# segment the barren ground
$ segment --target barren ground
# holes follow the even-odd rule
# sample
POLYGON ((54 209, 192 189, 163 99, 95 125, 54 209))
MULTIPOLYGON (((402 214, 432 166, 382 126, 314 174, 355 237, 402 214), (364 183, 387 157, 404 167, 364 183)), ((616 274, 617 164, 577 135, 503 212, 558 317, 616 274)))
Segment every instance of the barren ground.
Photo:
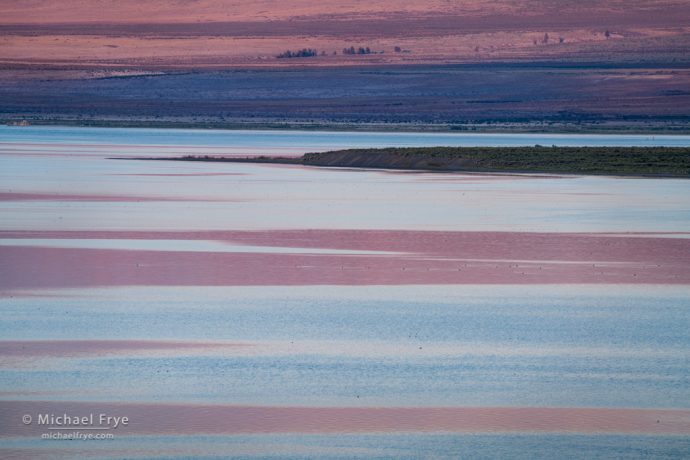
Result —
POLYGON ((155 0, 150 2, 120 1, 39 0, 0 5, 0 120, 63 121, 120 123, 242 125, 375 124, 444 125, 497 123, 540 124, 592 124, 639 129, 685 130, 690 116, 690 7, 686 2, 663 0, 553 2, 544 0, 502 1, 475 0, 466 2, 388 0, 383 2, 311 0, 240 2, 155 0), (315 48, 317 57, 277 58, 282 51, 315 48), (371 49, 371 54, 342 54, 348 47, 371 49))

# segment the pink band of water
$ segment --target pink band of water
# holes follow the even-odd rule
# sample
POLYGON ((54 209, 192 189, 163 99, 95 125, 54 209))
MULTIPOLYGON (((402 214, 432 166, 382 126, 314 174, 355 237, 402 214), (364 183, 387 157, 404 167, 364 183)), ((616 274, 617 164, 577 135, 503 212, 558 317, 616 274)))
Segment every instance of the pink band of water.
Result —
POLYGON ((572 283, 613 284, 690 284, 690 239, 639 235, 482 232, 353 231, 329 231, 185 232, 1 232, 1 238, 135 239, 148 240, 173 238, 177 239, 226 241, 246 245, 294 248, 345 249, 353 251, 388 251, 396 254, 308 254, 233 252, 197 252, 136 250, 34 247, 20 245, 0 247, 0 290, 39 288, 143 285, 220 286, 283 285, 395 285, 418 284, 565 284, 572 283))
POLYGON ((144 340, 19 340, 12 341, 0 341, 0 358, 7 357, 23 358, 48 356, 53 357, 60 357, 85 354, 94 355, 143 351, 184 350, 192 351, 197 350, 247 347, 251 345, 241 343, 199 342, 144 340))
MULTIPOLYGON (((47 430, 48 426, 39 424, 38 414, 78 416, 83 417, 93 413, 96 421, 100 414, 128 418, 128 424, 108 431, 119 434, 229 434, 252 433, 363 433, 386 432, 433 432, 484 433, 503 432, 671 434, 690 435, 690 410, 593 408, 520 408, 498 407, 410 408, 276 407, 254 406, 114 403, 3 401, 0 405, 0 436, 34 436, 47 430), (21 420, 24 415, 31 415, 33 422, 28 425, 21 420)), ((79 426, 64 426, 57 426, 64 431, 78 430, 79 426)))

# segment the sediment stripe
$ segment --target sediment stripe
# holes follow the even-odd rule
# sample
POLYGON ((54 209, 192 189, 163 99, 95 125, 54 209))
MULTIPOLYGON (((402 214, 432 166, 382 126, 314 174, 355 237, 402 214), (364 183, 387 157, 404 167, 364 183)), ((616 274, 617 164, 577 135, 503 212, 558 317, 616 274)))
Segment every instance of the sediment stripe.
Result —
MULTIPOLYGON (((594 408, 533 408, 488 407, 402 408, 291 407, 125 403, 6 401, 0 403, 0 436, 35 436, 46 431, 49 427, 38 423, 38 414, 85 416, 93 413, 97 423, 100 414, 128 418, 130 423, 108 431, 119 435, 170 434, 307 433, 439 432, 463 432, 615 433, 690 435, 690 410, 594 408), (33 421, 29 426, 22 422, 22 416, 29 414, 33 421)), ((61 431, 79 431, 80 426, 63 426, 61 431)))

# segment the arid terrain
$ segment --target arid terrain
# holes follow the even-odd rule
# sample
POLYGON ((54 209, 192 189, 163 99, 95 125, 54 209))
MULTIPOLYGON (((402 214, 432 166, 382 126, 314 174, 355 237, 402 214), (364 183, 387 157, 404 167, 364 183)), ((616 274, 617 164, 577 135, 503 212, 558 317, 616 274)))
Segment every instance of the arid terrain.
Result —
POLYGON ((648 0, 601 2, 527 1, 412 2, 404 0, 338 2, 331 0, 318 2, 308 1, 219 2, 206 0, 189 2, 165 1, 78 2, 74 0, 4 3, 0 8, 1 32, 0 62, 6 65, 32 65, 71 66, 82 68, 225 68, 229 66, 304 65, 354 65, 444 63, 505 59, 596 58, 631 60, 666 57, 684 58, 690 42, 690 8, 685 2, 648 0), (277 59, 281 51, 315 48, 319 55, 309 58, 277 59), (369 54, 343 54, 342 50, 351 46, 369 48, 369 54))
POLYGON ((534 129, 566 124, 577 129, 627 129, 685 130, 690 118, 690 56, 690 7, 686 2, 655 0, 595 2, 476 0, 464 2, 387 0, 382 2, 288 1, 235 2, 158 0, 149 2, 115 1, 38 0, 3 4, 0 9, 0 119, 5 121, 135 123, 228 127, 249 124, 287 126, 354 124, 439 126, 516 124, 534 129))

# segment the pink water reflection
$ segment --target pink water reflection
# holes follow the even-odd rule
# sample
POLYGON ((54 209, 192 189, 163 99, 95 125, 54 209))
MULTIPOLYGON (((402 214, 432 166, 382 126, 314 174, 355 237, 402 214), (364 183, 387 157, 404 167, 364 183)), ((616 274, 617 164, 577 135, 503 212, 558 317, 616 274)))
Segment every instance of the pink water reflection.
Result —
POLYGON ((98 356, 109 354, 166 351, 188 352, 210 350, 239 348, 251 346, 249 344, 239 343, 172 341, 148 340, 16 340, 14 341, 0 341, 0 358, 53 357, 65 357, 89 355, 98 356))
MULTIPOLYGON (((21 423, 24 414, 49 414, 77 416, 105 413, 110 416, 127 417, 130 423, 108 430, 119 435, 167 434, 307 433, 441 432, 475 433, 520 432, 555 433, 603 433, 668 434, 690 435, 690 410, 605 408, 487 407, 398 408, 392 407, 360 408, 334 407, 290 407, 174 404, 13 401, 2 401, 0 405, 0 436, 35 436, 47 429, 35 423, 28 425, 21 423)), ((68 426, 64 431, 75 430, 68 426)))
POLYGON ((0 255, 5 262, 1 268, 0 287, 4 290, 35 288, 144 285, 175 286, 330 285, 480 284, 565 284, 569 283, 616 284, 690 284, 690 239, 638 235, 484 232, 341 231, 176 232, 3 232, 0 236, 13 240, 12 245, 0 246, 0 255), (275 248, 275 252, 200 252, 176 250, 141 250, 49 247, 21 246, 21 240, 38 237, 89 241, 93 239, 134 240, 157 242, 170 239, 223 241, 252 246, 275 248), (322 254, 320 249, 363 251, 385 251, 393 254, 322 254), (283 253, 281 248, 304 248, 303 254, 283 253))

